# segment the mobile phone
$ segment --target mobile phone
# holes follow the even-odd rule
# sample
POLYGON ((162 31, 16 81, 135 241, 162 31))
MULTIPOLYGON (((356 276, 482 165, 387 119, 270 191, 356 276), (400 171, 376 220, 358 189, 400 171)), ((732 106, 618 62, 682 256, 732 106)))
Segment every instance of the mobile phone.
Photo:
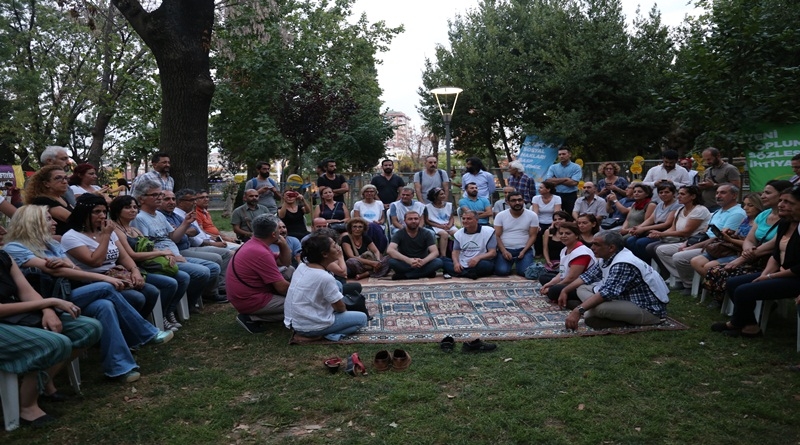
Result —
POLYGON ((718 227, 714 225, 710 225, 709 227, 712 232, 717 238, 721 238, 723 235, 721 231, 718 227))

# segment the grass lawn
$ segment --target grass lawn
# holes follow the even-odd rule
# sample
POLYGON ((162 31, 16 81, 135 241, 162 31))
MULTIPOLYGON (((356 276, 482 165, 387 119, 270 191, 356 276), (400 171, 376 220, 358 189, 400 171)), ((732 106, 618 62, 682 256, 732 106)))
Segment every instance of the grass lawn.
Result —
MULTIPOLYGON (((765 337, 757 339, 730 339, 709 330, 710 323, 724 318, 690 298, 674 294, 669 313, 692 328, 685 330, 574 338, 500 342, 498 352, 483 355, 445 354, 434 344, 288 346, 289 332, 278 324, 265 334, 250 335, 234 322, 235 311, 228 305, 207 306, 203 314, 194 316, 168 345, 143 348, 137 355, 143 378, 132 385, 109 382, 101 376, 97 349, 82 361, 83 397, 44 408, 60 418, 53 428, 42 431, 23 428, 11 433, 0 432, 1 444, 328 444, 797 444, 800 440, 800 376, 786 371, 787 364, 800 362, 800 355, 795 352, 795 322, 773 314, 765 337), (414 361, 406 372, 373 373, 371 361, 377 351, 399 347, 408 350, 414 361), (328 374, 321 362, 332 355, 343 357, 358 351, 371 373, 355 379, 343 373, 328 374)), ((71 393, 65 372, 56 381, 64 392, 71 393)))

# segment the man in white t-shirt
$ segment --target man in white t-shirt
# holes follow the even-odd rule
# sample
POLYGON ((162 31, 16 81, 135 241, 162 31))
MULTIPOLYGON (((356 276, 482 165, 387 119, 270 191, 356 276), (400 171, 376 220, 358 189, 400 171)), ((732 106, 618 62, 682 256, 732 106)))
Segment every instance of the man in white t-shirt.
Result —
POLYGON ((409 187, 404 187, 401 191, 400 196, 400 200, 393 203, 392 204, 389 211, 390 221, 392 225, 391 230, 392 235, 405 227, 405 214, 410 211, 414 211, 422 215, 425 209, 425 205, 418 201, 413 200, 413 190, 409 187))
POLYGON ((444 272, 444 278, 449 278, 453 276, 465 277, 473 279, 491 275, 494 270, 494 259, 497 253, 497 246, 495 231, 492 227, 479 225, 476 211, 467 209, 462 212, 461 217, 463 227, 454 236, 455 240, 451 259, 446 257, 442 260, 444 272))
POLYGON ((505 198, 510 207, 497 215, 494 220, 494 227, 496 235, 498 255, 495 259, 494 270, 494 275, 507 276, 511 274, 512 267, 516 264, 516 275, 524 276, 526 268, 533 263, 535 254, 533 246, 539 230, 539 223, 538 216, 532 211, 525 209, 523 195, 519 192, 510 192, 505 198))

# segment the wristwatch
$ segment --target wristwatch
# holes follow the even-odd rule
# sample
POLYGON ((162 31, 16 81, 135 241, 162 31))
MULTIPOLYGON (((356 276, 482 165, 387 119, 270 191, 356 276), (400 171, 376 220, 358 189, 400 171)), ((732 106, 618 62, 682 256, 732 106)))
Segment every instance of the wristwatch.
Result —
POLYGON ((577 308, 580 315, 583 316, 586 311, 585 307, 579 306, 577 308))

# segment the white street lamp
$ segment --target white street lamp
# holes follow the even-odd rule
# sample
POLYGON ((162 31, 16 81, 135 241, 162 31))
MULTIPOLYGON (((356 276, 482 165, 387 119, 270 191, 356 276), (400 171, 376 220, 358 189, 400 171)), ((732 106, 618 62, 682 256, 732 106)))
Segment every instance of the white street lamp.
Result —
POLYGON ((449 175, 451 171, 451 139, 450 124, 455 107, 457 102, 458 96, 463 90, 461 88, 453 87, 441 87, 430 90, 436 99, 437 103, 445 125, 446 133, 446 162, 447 174, 449 175), (448 99, 452 97, 452 105, 449 104, 448 99))

